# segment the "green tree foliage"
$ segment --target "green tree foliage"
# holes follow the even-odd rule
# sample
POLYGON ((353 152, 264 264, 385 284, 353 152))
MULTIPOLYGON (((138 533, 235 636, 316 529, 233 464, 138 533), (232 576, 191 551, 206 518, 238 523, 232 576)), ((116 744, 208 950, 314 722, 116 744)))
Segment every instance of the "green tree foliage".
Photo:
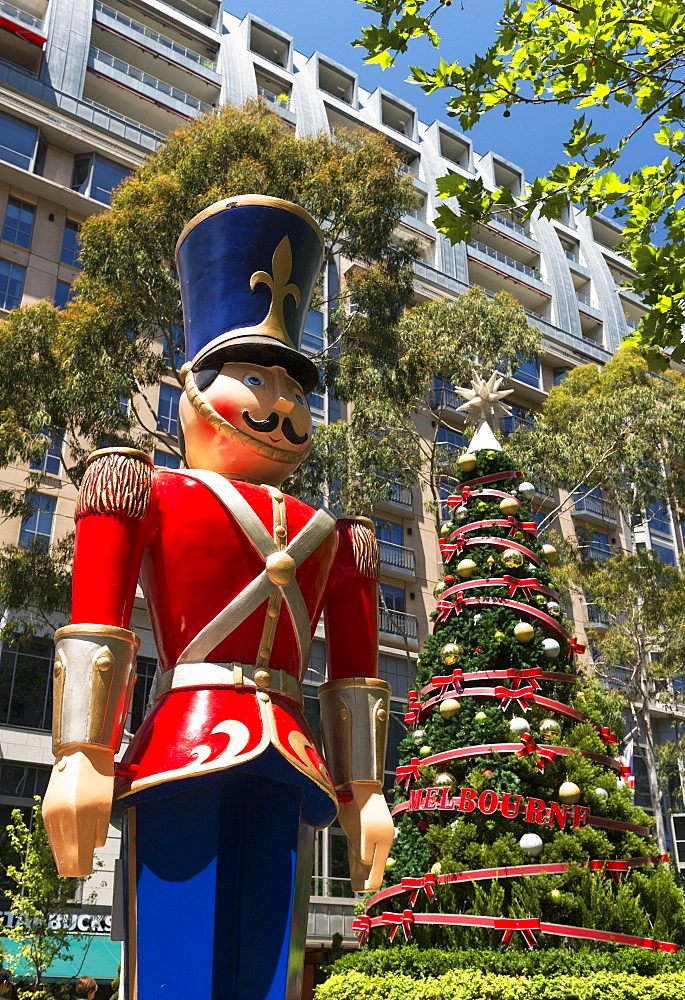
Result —
MULTIPOLYGON (((65 918, 69 910, 69 903, 82 879, 66 879, 58 875, 42 819, 40 800, 37 796, 28 823, 21 810, 17 809, 12 812, 12 822, 7 826, 8 846, 13 860, 5 865, 5 884, 2 889, 9 902, 9 912, 14 915, 13 925, 4 927, 4 934, 18 946, 13 961, 22 967, 24 976, 26 968, 31 970, 31 990, 20 990, 19 997, 43 997, 62 996, 61 988, 46 985, 43 978, 53 961, 70 957, 69 946, 74 936, 68 929, 68 922, 65 918)), ((12 959, 6 957, 5 962, 11 967, 12 959)))
MULTIPOLYGON (((434 68, 413 67, 410 79, 428 93, 445 90, 448 112, 466 131, 493 109, 510 116, 520 106, 567 106, 579 109, 557 163, 545 177, 536 179, 523 199, 526 218, 538 212, 544 217, 558 218, 569 200, 584 207, 591 216, 608 208, 625 227, 622 245, 638 273, 632 285, 651 309, 635 338, 646 346, 674 347, 673 358, 685 359, 681 333, 685 318, 685 294, 682 287, 685 211, 682 200, 685 178, 685 10, 678 0, 504 0, 492 42, 467 65, 441 58, 434 68), (624 176, 619 157, 638 133, 651 134, 664 151, 664 158, 624 176), (624 136, 606 136, 602 111, 618 107, 630 110, 624 136), (591 115, 599 109, 601 121, 597 126, 591 115), (658 230, 660 246, 651 245, 658 230)), ((414 39, 426 37, 438 47, 440 17, 459 18, 458 4, 447 15, 452 0, 357 0, 376 16, 376 23, 365 30, 358 42, 367 50, 370 60, 390 67, 396 53, 405 53, 414 39)), ((487 218, 494 206, 513 206, 513 198, 507 187, 489 193, 480 181, 453 174, 439 180, 440 195, 458 200, 459 214, 446 205, 439 214, 439 227, 455 242, 468 238, 472 224, 487 218)))
MULTIPOLYGON (((681 942, 685 936, 683 896, 668 865, 648 864, 622 874, 618 884, 589 867, 589 861, 655 856, 659 852, 656 841, 631 830, 554 821, 551 813, 541 826, 525 820, 519 796, 551 803, 562 801, 561 784, 571 782, 579 787, 578 805, 589 807, 590 816, 646 827, 651 820, 632 804, 631 794, 608 761, 616 752, 603 728, 622 733, 621 694, 605 690, 591 676, 567 681, 565 675, 579 675, 580 665, 569 660, 569 641, 531 611, 541 611, 569 628, 554 597, 549 561, 554 559, 526 529, 491 523, 502 518, 501 495, 486 492, 492 489, 515 495, 520 505, 515 517, 524 524, 533 518, 529 499, 517 492, 511 478, 479 484, 477 479, 517 469, 505 452, 480 450, 474 468, 462 472, 450 523, 442 530, 446 575, 435 591, 439 601, 435 627, 421 651, 417 685, 422 703, 437 697, 432 678, 451 674, 455 665, 464 672, 463 694, 447 686, 411 729, 399 749, 403 767, 414 758, 425 761, 407 788, 397 786, 396 803, 409 802, 409 809, 396 813, 397 834, 387 881, 394 886, 403 878, 541 863, 569 865, 564 872, 438 884, 435 899, 419 894, 414 910, 514 918, 533 917, 555 923, 652 938, 658 927, 665 940, 681 942), (483 672, 501 670, 529 671, 538 668, 556 675, 538 680, 540 695, 568 708, 568 712, 535 702, 505 705, 495 686, 515 687, 515 683, 483 672), (520 805, 514 816, 454 806, 462 788, 508 796, 520 805), (571 752, 540 760, 535 754, 496 750, 496 745, 520 742, 511 720, 523 713, 536 745, 568 748, 571 752), (422 808, 419 789, 449 786, 453 807, 445 811, 422 808), (511 597, 508 586, 485 582, 506 576, 538 581, 511 597), (531 857, 518 842, 524 833, 537 833, 542 840, 542 854, 531 857), (434 756, 466 747, 484 749, 477 757, 450 757, 433 763, 434 756), (524 546, 529 555, 488 543, 504 537, 524 546), (462 536, 480 540, 462 551, 449 549, 462 536), (533 635, 524 640, 514 632, 521 622, 533 625, 533 635), (460 598, 488 598, 490 602, 458 608, 460 598), (439 710, 444 696, 459 700, 446 716, 439 710), (559 642, 557 652, 544 649, 550 638, 559 642), (468 692, 482 687, 490 689, 490 696, 468 692), (523 608, 509 607, 502 599, 517 601, 523 608), (470 672, 482 673, 469 683, 470 672), (469 580, 468 590, 455 589, 469 580)), ((485 929, 414 924, 411 932, 419 944, 458 947, 496 946, 503 932, 485 929)), ((370 913, 408 906, 407 891, 375 904, 370 913)), ((371 930, 371 944, 382 947, 387 942, 387 931, 371 930)), ((552 945, 555 939, 541 935, 540 946, 552 945)))

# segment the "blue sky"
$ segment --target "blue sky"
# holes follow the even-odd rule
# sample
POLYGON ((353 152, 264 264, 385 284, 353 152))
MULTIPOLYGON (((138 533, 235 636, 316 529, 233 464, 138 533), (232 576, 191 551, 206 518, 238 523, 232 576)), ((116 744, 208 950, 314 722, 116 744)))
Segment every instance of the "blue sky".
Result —
MULTIPOLYGON (((439 52, 425 41, 416 44, 408 57, 398 61, 395 67, 385 71, 363 63, 363 50, 352 47, 351 43, 371 21, 371 14, 353 0, 253 0, 226 0, 225 6, 234 15, 242 18, 249 11, 294 36, 296 48, 308 56, 317 49, 358 73, 361 85, 370 91, 379 85, 417 107, 420 119, 428 123, 438 118, 458 127, 445 113, 445 94, 426 95, 416 86, 405 82, 410 65, 432 66, 439 59, 467 61, 477 51, 482 51, 492 40, 494 26, 502 9, 502 0, 456 0, 435 24, 443 40, 439 52)), ((567 139, 569 125, 575 115, 571 110, 538 107, 531 109, 514 109, 506 120, 499 111, 492 112, 471 133, 475 148, 480 154, 492 149, 519 165, 529 180, 545 172, 563 157, 562 143, 567 139)), ((654 142, 640 139, 624 158, 625 169, 635 169, 656 159, 660 152, 654 142)), ((624 109, 617 108, 594 120, 603 129, 620 130, 629 115, 624 109)))

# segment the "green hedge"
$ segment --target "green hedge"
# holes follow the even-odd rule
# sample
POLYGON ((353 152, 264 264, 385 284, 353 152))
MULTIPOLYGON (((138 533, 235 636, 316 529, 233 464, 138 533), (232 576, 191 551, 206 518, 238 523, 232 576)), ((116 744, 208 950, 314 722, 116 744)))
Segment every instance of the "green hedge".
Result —
POLYGON ((678 972, 647 976, 623 973, 597 972, 584 976, 553 975, 515 976, 491 975, 479 970, 451 970, 440 976, 420 980, 404 975, 390 974, 370 976, 357 971, 334 974, 315 990, 315 1000, 681 1000, 685 994, 685 973, 678 972))
POLYGON ((413 979, 439 976, 456 969, 473 969, 497 975, 536 975, 551 976, 556 975, 585 976, 592 972, 616 972, 652 976, 668 972, 685 971, 685 950, 674 954, 649 951, 645 949, 610 946, 603 948, 580 947, 574 950, 562 948, 534 949, 461 949, 452 951, 422 948, 413 943, 398 947, 373 949, 363 948, 340 957, 328 970, 330 974, 358 971, 370 976, 390 973, 408 976, 413 979))

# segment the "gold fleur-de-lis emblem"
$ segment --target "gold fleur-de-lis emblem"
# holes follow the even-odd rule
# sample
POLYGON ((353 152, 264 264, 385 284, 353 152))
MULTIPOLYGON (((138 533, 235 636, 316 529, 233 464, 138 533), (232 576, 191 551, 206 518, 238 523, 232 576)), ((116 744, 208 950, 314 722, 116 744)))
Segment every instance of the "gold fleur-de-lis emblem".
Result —
POLYGON ((271 289, 272 298, 268 314, 262 322, 252 330, 257 334, 263 334, 274 337, 292 347, 295 346, 288 334, 285 324, 283 310, 284 302, 288 295, 292 296, 297 307, 300 301, 300 289, 293 283, 288 283, 292 270, 292 252, 289 239, 286 235, 275 249, 272 259, 272 275, 265 271, 257 271, 251 276, 250 287, 253 292, 257 284, 264 283, 271 289))

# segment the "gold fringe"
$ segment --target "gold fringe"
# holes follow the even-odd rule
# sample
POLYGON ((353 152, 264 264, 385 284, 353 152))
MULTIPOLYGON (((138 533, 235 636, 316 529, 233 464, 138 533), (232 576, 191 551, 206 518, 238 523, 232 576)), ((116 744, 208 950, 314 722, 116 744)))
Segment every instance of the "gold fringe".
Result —
POLYGON ((378 581, 380 573, 380 562, 378 546, 374 532, 366 523, 359 521, 352 521, 349 525, 350 534, 356 567, 359 573, 378 581))
POLYGON ((88 465, 78 496, 75 515, 75 521, 88 514, 116 514, 139 519, 144 518, 148 509, 154 475, 153 468, 147 456, 138 458, 131 454, 109 452, 98 457, 88 465))

